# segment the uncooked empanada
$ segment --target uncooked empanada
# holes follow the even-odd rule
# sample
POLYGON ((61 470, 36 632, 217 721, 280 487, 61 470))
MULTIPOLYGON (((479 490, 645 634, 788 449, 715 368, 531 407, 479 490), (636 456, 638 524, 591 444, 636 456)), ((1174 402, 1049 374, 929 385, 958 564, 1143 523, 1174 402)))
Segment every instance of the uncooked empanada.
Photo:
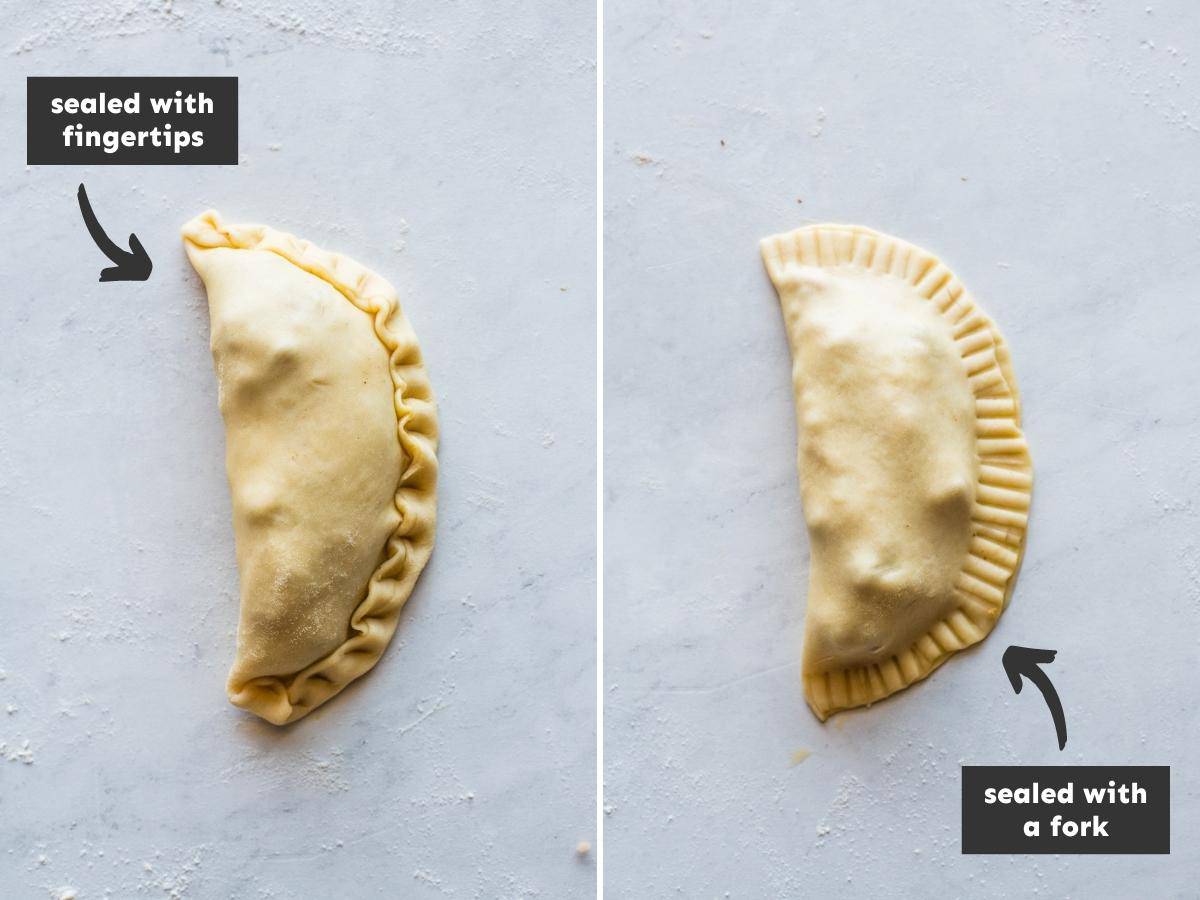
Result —
POLYGON ((818 225, 767 238, 762 243, 763 258, 780 298, 792 353, 802 504, 812 547, 802 669, 806 698, 818 717, 879 700, 925 677, 955 652, 982 640, 994 626, 1010 595, 1022 554, 1031 489, 1031 464, 1020 421, 1017 389, 1004 339, 951 272, 931 254, 900 240, 857 226, 818 225))
POLYGON ((207 286, 211 323, 211 343, 226 434, 226 463, 231 492, 241 600, 236 657, 227 682, 230 701, 277 725, 295 721, 340 691, 378 662, 396 627, 399 614, 430 554, 434 543, 437 422, 434 400, 416 337, 399 307, 394 289, 382 278, 348 258, 261 225, 227 225, 211 210, 187 223, 182 231, 189 259, 207 286))

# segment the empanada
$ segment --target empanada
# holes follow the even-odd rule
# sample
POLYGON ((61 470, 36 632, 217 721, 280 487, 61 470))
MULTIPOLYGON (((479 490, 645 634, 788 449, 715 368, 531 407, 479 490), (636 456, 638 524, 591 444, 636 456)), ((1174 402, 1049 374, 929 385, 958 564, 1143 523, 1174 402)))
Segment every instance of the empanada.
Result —
POLYGON ((399 307, 394 289, 383 279, 352 260, 262 225, 227 225, 211 210, 186 223, 182 232, 189 259, 207 286, 211 323, 211 343, 226 434, 226 463, 231 492, 241 600, 236 657, 228 681, 229 700, 275 724, 295 722, 375 665, 396 628, 399 614, 430 554, 434 543, 437 427, 436 408, 416 337, 399 307))
POLYGON ((1021 429, 1017 388, 1004 338, 947 267, 929 253, 903 241, 858 226, 818 225, 767 238, 760 244, 767 269, 779 295, 792 354, 802 503, 812 549, 802 668, 806 699, 818 717, 883 699, 928 675, 954 653, 983 639, 991 630, 1009 598, 1021 559, 1032 483, 1030 457, 1021 429))

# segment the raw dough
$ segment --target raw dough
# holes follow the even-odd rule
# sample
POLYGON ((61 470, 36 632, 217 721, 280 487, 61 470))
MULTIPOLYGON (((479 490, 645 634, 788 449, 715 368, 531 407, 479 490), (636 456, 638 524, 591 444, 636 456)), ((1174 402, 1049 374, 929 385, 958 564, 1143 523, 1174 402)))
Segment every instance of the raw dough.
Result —
POLYGON ((818 225, 767 238, 760 245, 767 269, 779 295, 792 352, 802 503, 812 546, 802 671, 807 700, 818 717, 879 700, 927 676, 955 652, 982 640, 991 630, 1010 596, 1023 549, 1032 480, 1028 449, 1022 433, 1017 389, 1003 337, 950 271, 931 254, 905 242, 856 226, 818 225))
POLYGON ((261 225, 227 225, 211 210, 186 223, 182 231, 189 259, 205 283, 209 300, 212 348, 226 430, 226 462, 231 491, 241 597, 237 652, 228 681, 229 700, 275 724, 292 723, 337 693, 377 663, 396 627, 399 614, 431 552, 434 543, 437 427, 436 408, 416 337, 399 307, 394 289, 384 280, 348 258, 261 225))

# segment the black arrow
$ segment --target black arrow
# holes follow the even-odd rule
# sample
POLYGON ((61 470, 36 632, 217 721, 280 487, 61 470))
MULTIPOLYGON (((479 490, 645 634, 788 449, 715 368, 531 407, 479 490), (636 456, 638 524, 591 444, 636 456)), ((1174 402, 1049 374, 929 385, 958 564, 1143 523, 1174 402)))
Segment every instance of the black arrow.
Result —
POLYGON ((1064 749, 1067 739, 1066 723, 1063 708, 1056 690, 1044 671, 1040 668, 1040 664, 1053 662, 1057 651, 1022 647, 1014 645, 1008 647, 1002 656, 1002 664, 1015 692, 1020 695, 1023 685, 1022 676, 1033 682, 1040 690, 1049 708, 1055 727, 1060 751, 1064 749))
POLYGON ((90 235, 99 248, 115 265, 101 271, 99 281, 146 281, 152 272, 152 261, 135 234, 130 233, 129 240, 130 251, 123 250, 109 238, 99 223, 92 209, 83 184, 81 183, 78 190, 78 201, 84 221, 90 235))

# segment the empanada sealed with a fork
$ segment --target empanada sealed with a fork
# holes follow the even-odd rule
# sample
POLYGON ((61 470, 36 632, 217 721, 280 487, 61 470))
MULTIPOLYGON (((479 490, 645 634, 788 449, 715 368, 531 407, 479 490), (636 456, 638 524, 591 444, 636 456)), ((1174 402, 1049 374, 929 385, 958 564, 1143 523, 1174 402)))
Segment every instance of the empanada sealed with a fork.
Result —
POLYGON ((1032 481, 1030 457, 1020 425, 1019 397, 1007 347, 1000 332, 948 268, 930 253, 903 241, 858 226, 814 225, 764 239, 761 248, 766 267, 779 296, 792 355, 802 507, 812 548, 802 665, 805 695, 817 717, 880 700, 926 677, 954 653, 982 640, 992 630, 1011 593, 1023 550, 1032 481))

